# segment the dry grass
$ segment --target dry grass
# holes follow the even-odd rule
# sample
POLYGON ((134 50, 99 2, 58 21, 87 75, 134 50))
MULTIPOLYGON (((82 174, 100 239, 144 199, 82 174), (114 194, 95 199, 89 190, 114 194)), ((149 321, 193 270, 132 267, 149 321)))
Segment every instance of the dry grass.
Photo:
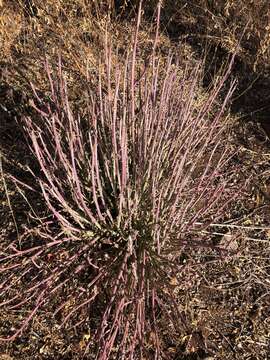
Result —
MULTIPOLYGON (((269 71, 270 43, 269 29, 270 23, 270 15, 269 4, 267 0, 260 0, 256 2, 252 0, 245 1, 225 0, 211 1, 203 0, 187 2, 183 0, 169 0, 163 2, 163 13, 162 22, 169 35, 174 39, 187 37, 204 46, 207 43, 218 45, 232 53, 237 49, 239 57, 256 71, 269 71)), ((152 4, 148 4, 149 13, 154 8, 155 0, 152 4)))

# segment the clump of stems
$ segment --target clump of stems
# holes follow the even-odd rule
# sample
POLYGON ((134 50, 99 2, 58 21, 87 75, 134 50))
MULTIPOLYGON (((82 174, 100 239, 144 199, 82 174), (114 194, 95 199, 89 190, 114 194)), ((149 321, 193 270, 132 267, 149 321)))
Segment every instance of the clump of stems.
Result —
POLYGON ((76 115, 68 99, 67 86, 60 60, 57 74, 53 75, 46 61, 46 70, 50 86, 50 101, 45 101, 33 86, 36 115, 23 118, 26 136, 42 173, 36 178, 53 223, 60 229, 57 235, 45 231, 50 225, 39 231, 40 242, 29 245, 29 237, 25 235, 6 249, 2 258, 1 272, 6 276, 1 285, 2 306, 11 310, 25 307, 32 308, 20 328, 9 340, 21 334, 36 313, 59 295, 54 314, 60 316, 62 325, 71 324, 76 326, 90 318, 99 319, 94 337, 98 345, 89 344, 96 352, 97 359, 117 358, 122 359, 144 358, 150 354, 157 359, 162 355, 162 330, 159 325, 161 314, 176 331, 184 325, 178 312, 177 303, 170 281, 184 266, 179 260, 180 254, 189 248, 213 246, 210 237, 203 236, 200 231, 213 221, 222 217, 235 192, 229 176, 225 171, 233 153, 226 141, 226 122, 223 115, 235 86, 231 84, 223 101, 217 106, 218 97, 230 72, 230 66, 207 94, 201 93, 200 82, 203 66, 199 62, 196 67, 181 66, 175 55, 168 55, 165 60, 157 55, 158 30, 148 65, 142 71, 138 56, 138 35, 141 13, 140 9, 131 51, 127 51, 124 63, 112 63, 112 47, 106 42, 106 75, 104 80, 101 66, 98 84, 89 91, 86 116, 76 115), (19 285, 25 287, 22 293, 15 292, 19 285))

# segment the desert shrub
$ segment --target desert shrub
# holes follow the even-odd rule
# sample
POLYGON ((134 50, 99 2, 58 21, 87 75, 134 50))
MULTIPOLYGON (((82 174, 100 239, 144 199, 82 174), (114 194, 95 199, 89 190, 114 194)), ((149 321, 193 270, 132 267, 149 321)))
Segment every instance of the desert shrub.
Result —
POLYGON ((5 277, 1 285, 1 306, 10 311, 24 307, 30 310, 22 324, 7 340, 13 340, 23 332, 37 312, 51 304, 55 315, 62 325, 77 326, 89 320, 94 334, 88 345, 99 359, 158 358, 163 357, 161 317, 167 319, 167 327, 177 332, 185 325, 178 308, 171 280, 187 266, 181 262, 181 254, 191 248, 215 247, 210 236, 201 232, 212 222, 223 218, 227 208, 237 192, 232 180, 235 169, 229 166, 234 153, 226 135, 228 127, 224 113, 234 89, 233 82, 222 104, 218 101, 219 93, 229 74, 230 68, 214 83, 208 93, 201 92, 200 87, 203 64, 199 63, 194 67, 181 65, 173 54, 164 59, 159 57, 156 48, 158 33, 148 63, 141 62, 137 40, 140 17, 140 12, 131 50, 127 47, 125 61, 112 62, 111 44, 107 40, 105 58, 106 79, 104 83, 101 64, 98 85, 88 90, 87 111, 82 115, 75 114, 69 101, 65 72, 60 61, 57 71, 53 72, 47 61, 45 67, 50 87, 49 95, 45 97, 33 86, 34 97, 32 104, 35 113, 23 118, 25 136, 40 167, 40 174, 36 176, 48 213, 40 228, 27 232, 3 251, 1 272, 5 277))

